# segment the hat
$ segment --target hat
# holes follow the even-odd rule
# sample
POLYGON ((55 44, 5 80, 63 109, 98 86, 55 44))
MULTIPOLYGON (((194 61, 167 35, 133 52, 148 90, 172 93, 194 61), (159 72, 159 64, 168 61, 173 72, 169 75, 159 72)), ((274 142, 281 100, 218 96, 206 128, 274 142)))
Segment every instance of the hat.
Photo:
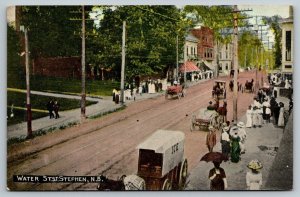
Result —
POLYGON ((223 122, 222 125, 223 127, 227 127, 227 123, 225 122, 223 122))
POLYGON ((263 166, 261 162, 257 160, 251 160, 247 166, 249 169, 259 170, 259 169, 263 168, 263 166))
POLYGON ((212 130, 214 128, 211 124, 208 128, 210 130, 212 130))
POLYGON ((177 81, 174 81, 174 85, 178 84, 177 83, 177 81))
POLYGON ((245 127, 245 124, 243 122, 239 122, 237 125, 239 127, 243 127, 241 128, 245 127))
POLYGON ((228 125, 227 127, 226 125, 222 130, 225 132, 227 132, 229 129, 228 125))

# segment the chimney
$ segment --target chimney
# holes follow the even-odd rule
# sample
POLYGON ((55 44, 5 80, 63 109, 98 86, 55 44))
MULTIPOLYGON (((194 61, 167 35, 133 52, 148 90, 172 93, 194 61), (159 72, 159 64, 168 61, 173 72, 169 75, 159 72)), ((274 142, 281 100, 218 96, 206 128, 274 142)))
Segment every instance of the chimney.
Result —
POLYGON ((289 18, 293 18, 293 6, 290 5, 289 8, 289 18))

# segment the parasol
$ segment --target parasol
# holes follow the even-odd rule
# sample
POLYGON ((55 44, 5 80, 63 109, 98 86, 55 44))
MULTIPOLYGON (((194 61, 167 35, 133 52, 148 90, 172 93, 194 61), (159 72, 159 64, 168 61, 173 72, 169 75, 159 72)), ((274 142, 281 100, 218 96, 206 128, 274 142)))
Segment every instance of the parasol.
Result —
POLYGON ((218 152, 210 152, 206 154, 200 159, 200 161, 213 162, 217 162, 221 163, 223 161, 227 161, 228 159, 228 157, 222 153, 218 152))

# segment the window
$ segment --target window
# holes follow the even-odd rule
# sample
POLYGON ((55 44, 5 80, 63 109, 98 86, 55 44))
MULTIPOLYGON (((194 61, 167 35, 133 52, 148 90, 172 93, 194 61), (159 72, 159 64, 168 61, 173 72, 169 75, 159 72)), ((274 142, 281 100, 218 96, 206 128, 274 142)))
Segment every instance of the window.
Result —
POLYGON ((191 54, 192 56, 194 51, 192 45, 191 47, 191 54))
POLYGON ((189 55, 189 51, 187 46, 186 50, 187 48, 186 55, 188 56, 189 55))
POLYGON ((291 61, 291 31, 286 31, 286 61, 291 61))
POLYGON ((219 68, 220 71, 222 71, 222 63, 220 63, 219 68))
POLYGON ((228 63, 226 63, 226 65, 225 69, 228 70, 228 63))
POLYGON ((291 69, 292 67, 292 65, 285 65, 286 70, 287 69, 291 69))

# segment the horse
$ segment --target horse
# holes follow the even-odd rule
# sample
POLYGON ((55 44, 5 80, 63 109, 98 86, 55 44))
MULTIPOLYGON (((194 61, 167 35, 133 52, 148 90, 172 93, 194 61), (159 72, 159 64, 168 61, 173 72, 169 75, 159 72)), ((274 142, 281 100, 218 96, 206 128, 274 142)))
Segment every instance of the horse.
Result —
POLYGON ((226 119, 227 113, 227 103, 224 103, 222 107, 219 107, 216 111, 218 112, 220 119, 219 118, 219 123, 222 124, 222 123, 228 121, 226 120, 227 118, 226 119))
POLYGON ((253 85, 254 81, 252 78, 251 82, 246 81, 245 85, 244 85, 245 87, 245 91, 248 90, 252 93, 253 91, 253 85))
POLYGON ((126 176, 127 175, 122 175, 119 180, 113 180, 109 179, 105 176, 104 175, 100 175, 100 182, 97 187, 97 190, 102 191, 123 191, 125 190, 124 179, 126 176))

